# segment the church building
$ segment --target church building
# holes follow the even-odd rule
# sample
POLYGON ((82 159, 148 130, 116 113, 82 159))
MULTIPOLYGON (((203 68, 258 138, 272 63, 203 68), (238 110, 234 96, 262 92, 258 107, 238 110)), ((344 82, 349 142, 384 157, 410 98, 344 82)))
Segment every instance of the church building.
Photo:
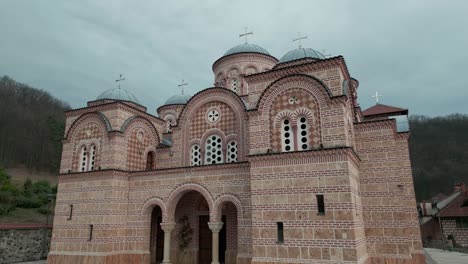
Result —
POLYGON ((104 92, 84 107, 67 111, 52 239, 48 263, 99 263, 248 264, 286 263, 425 264, 420 235, 408 146, 409 129, 407 119, 408 110, 379 104, 361 112, 357 98, 358 81, 352 77, 342 56, 328 57, 313 49, 301 47, 288 52, 278 60, 262 47, 246 42, 230 49, 212 64, 214 87, 204 89, 192 96, 183 93, 172 96, 152 114, 135 96, 120 86, 104 92))

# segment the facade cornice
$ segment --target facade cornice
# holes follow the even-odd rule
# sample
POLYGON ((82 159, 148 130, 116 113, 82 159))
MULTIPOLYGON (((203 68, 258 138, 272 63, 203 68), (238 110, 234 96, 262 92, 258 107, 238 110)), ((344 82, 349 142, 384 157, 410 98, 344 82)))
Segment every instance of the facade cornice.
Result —
POLYGON ((344 68, 343 69, 345 76, 349 77, 349 73, 345 62, 342 56, 335 57, 317 61, 307 62, 303 64, 299 64, 280 68, 275 68, 269 71, 257 73, 245 76, 246 81, 250 84, 252 84, 266 81, 283 77, 283 76, 292 74, 303 73, 309 71, 330 69, 338 67, 344 68))
POLYGON ((246 169, 246 172, 250 166, 249 162, 245 161, 242 162, 228 163, 208 165, 194 166, 189 166, 169 168, 165 168, 153 170, 130 172, 130 177, 139 176, 152 176, 172 174, 189 173, 193 173, 213 171, 223 170, 230 169, 246 169))
POLYGON ((141 110, 123 102, 119 101, 113 101, 115 102, 106 103, 98 105, 80 108, 65 111, 65 117, 77 115, 82 115, 91 112, 99 112, 108 110, 117 109, 121 110, 122 109, 134 114, 143 116, 151 120, 156 122, 161 125, 165 125, 165 121, 158 117, 141 110))
POLYGON ((322 161, 325 162, 332 162, 342 160, 346 160, 342 157, 348 157, 345 159, 351 159, 356 165, 360 165, 360 159, 352 147, 337 147, 333 148, 329 148, 315 149, 304 151, 285 152, 269 153, 258 154, 248 155, 247 158, 251 162, 253 167, 254 162, 269 161, 280 161, 288 163, 295 162, 301 159, 307 158, 311 158, 318 162, 322 161))

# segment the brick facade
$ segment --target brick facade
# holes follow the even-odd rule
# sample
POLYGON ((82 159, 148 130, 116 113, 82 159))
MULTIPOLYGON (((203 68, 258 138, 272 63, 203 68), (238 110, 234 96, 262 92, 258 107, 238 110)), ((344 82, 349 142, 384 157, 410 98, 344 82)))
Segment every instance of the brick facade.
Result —
POLYGON ((160 118, 146 113, 146 108, 129 102, 106 100, 89 102, 87 107, 66 112, 67 117, 49 263, 151 263, 156 260, 155 243, 164 243, 164 259, 173 263, 203 263, 217 257, 215 247, 223 246, 220 259, 230 263, 424 263, 420 238, 406 133, 397 133, 394 120, 363 121, 356 105, 356 86, 344 90, 343 81, 352 82, 342 56, 318 61, 310 59, 276 66, 277 61, 273 57, 247 53, 223 57, 214 63, 215 82, 241 76, 241 90, 234 92, 223 87, 208 88, 194 95, 186 105, 170 105, 157 108, 160 118), (282 152, 281 119, 290 117, 294 133, 299 128, 297 118, 306 117, 308 148, 303 151, 282 152), (191 166, 191 145, 200 144, 202 160, 209 148, 207 138, 214 135, 219 136, 222 147, 215 152, 225 158, 223 164, 191 166), (98 147, 94 171, 78 172, 80 146, 94 144, 98 147), (237 141, 237 162, 226 163, 229 140, 237 141), (190 243, 181 249, 183 218, 192 230, 190 243), (156 209, 162 216, 161 224, 155 223, 151 213, 156 209), (156 240, 154 227, 164 231, 164 241, 156 240), (174 126, 168 129, 166 117, 175 118, 174 126), (319 212, 320 202, 318 196, 323 197, 325 213, 319 212), (211 245, 201 244, 208 231, 211 245), (219 115, 211 121, 209 114, 214 108, 219 115), (279 239, 279 222, 283 228, 283 237, 279 239))

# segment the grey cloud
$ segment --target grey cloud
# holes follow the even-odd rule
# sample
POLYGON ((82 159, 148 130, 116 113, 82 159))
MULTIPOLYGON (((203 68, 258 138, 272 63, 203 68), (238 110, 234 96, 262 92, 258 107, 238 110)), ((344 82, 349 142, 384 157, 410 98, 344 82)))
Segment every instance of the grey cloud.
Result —
POLYGON ((370 95, 377 91, 385 95, 381 103, 410 108, 410 113, 433 115, 441 115, 455 112, 468 113, 468 108, 464 100, 468 95, 464 79, 467 58, 465 50, 468 42, 465 26, 468 22, 465 12, 468 8, 466 1, 324 1, 117 1, 113 0, 59 1, 29 1, 5 0, 0 2, 0 33, 2 37, 0 44, 0 75, 6 74, 18 80, 46 90, 77 107, 84 106, 87 101, 95 99, 104 90, 115 87, 114 79, 122 72, 127 76, 124 87, 134 93, 151 112, 177 91, 177 83, 183 78, 191 84, 186 91, 192 94, 213 84, 211 64, 231 47, 243 42, 237 36, 246 25, 256 33, 250 41, 260 45, 278 58, 296 46, 290 40, 301 32, 309 37, 303 45, 319 50, 326 49, 329 54, 344 56, 351 74, 360 81, 359 95, 362 108, 371 106, 373 101, 370 95))

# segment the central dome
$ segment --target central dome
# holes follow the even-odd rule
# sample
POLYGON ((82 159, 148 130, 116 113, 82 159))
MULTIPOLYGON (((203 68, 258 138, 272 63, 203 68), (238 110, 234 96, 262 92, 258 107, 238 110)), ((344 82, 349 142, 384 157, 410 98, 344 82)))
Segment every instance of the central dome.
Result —
POLYGON ((164 105, 181 104, 185 104, 189 101, 191 97, 190 95, 182 94, 177 94, 172 96, 168 99, 167 100, 164 104, 164 105))
POLYGON ((244 43, 236 46, 228 50, 223 56, 223 57, 226 56, 239 53, 258 53, 267 55, 271 56, 269 52, 263 48, 257 45, 248 43, 244 43))
POLYGON ((321 53, 313 49, 309 48, 303 48, 301 47, 294 50, 290 51, 280 58, 279 63, 283 63, 301 59, 305 58, 320 59, 326 59, 326 57, 321 53))
POLYGON ((98 96, 96 100, 102 100, 106 99, 113 100, 128 101, 133 102, 140 105, 139 101, 133 94, 126 90, 121 88, 113 88, 115 89, 110 89, 105 91, 98 96))

